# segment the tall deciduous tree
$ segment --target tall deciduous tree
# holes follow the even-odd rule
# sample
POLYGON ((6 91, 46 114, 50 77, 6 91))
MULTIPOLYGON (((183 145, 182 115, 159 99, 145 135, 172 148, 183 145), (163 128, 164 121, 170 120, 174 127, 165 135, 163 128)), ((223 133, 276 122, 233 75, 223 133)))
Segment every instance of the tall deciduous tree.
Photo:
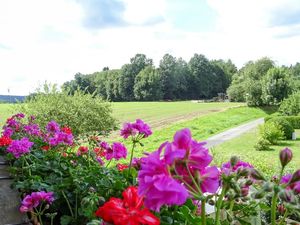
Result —
POLYGON ((152 66, 148 66, 142 70, 136 77, 135 79, 134 92, 135 98, 138 100, 143 100, 147 101, 160 100, 162 97, 162 87, 158 71, 152 66))

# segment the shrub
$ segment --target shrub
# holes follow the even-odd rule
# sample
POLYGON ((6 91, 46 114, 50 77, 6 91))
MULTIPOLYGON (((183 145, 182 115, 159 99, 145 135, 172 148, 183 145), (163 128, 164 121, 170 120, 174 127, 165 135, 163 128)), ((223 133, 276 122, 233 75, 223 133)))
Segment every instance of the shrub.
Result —
MULTIPOLYGON (((294 129, 300 129, 300 116, 282 116, 279 118, 284 118, 286 120, 291 124, 294 129)), ((265 122, 266 122, 272 119, 273 118, 275 117, 272 116, 269 116, 265 117, 265 122)))
POLYGON ((284 134, 282 126, 277 123, 272 122, 268 122, 261 126, 260 127, 260 132, 262 139, 267 140, 270 144, 274 144, 274 145, 278 143, 278 141, 284 139, 284 134))
POLYGON ((288 122, 285 118, 281 117, 275 117, 271 119, 267 122, 272 122, 281 126, 282 127, 282 131, 284 132, 285 139, 289 140, 290 139, 292 138, 292 134, 294 131, 294 129, 290 122, 288 122))
POLYGON ((300 92, 297 92, 291 95, 287 98, 283 100, 279 108, 279 112, 281 115, 288 116, 297 116, 300 112, 300 92))
POLYGON ((271 143, 267 140, 263 138, 260 138, 256 144, 254 146, 255 150, 260 151, 268 151, 272 149, 269 146, 271 143))
POLYGON ((85 94, 79 90, 74 93, 74 96, 70 96, 65 92, 58 92, 54 85, 51 89, 48 86, 44 88, 44 92, 38 92, 34 97, 27 100, 25 104, 18 105, 17 110, 23 112, 28 115, 36 115, 36 122, 43 128, 49 121, 54 120, 63 125, 67 125, 72 128, 73 134, 80 134, 97 131, 108 132, 112 130, 116 127, 116 120, 111 116, 112 110, 109 104, 105 102, 100 98, 89 94, 85 94))

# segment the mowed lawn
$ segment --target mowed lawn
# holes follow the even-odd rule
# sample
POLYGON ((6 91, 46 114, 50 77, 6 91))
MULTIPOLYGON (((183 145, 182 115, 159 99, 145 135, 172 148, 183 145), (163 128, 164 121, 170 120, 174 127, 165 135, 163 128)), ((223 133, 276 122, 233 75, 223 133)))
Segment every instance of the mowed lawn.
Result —
POLYGON ((125 121, 131 122, 138 118, 142 119, 146 122, 150 124, 152 128, 161 128, 177 122, 189 120, 198 117, 202 115, 208 114, 225 110, 229 108, 241 106, 246 105, 243 103, 234 103, 230 102, 220 103, 200 103, 189 101, 180 101, 178 102, 115 102, 111 103, 113 110, 113 115, 118 119, 120 123, 127 122, 125 121))
POLYGON ((270 176, 274 174, 279 171, 280 167, 279 154, 280 150, 286 147, 292 149, 293 153, 293 159, 287 168, 287 171, 295 169, 295 168, 300 169, 300 130, 296 130, 297 140, 292 140, 282 141, 279 145, 275 146, 271 146, 272 151, 256 151, 254 146, 257 142, 259 138, 259 129, 254 129, 238 137, 228 141, 211 149, 214 155, 214 162, 219 165, 223 162, 229 160, 230 156, 235 155, 240 157, 244 161, 249 162, 266 173, 270 176))

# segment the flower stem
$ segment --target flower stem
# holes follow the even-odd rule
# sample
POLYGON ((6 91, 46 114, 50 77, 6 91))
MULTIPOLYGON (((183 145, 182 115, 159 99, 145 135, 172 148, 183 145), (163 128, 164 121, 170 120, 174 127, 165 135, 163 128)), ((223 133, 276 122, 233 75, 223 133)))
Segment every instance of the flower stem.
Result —
POLYGON ((201 219, 202 225, 206 225, 206 213, 205 208, 206 200, 204 200, 206 199, 202 200, 201 205, 201 219))
POLYGON ((223 186, 220 196, 218 198, 216 205, 217 207, 215 217, 215 225, 221 225, 220 217, 221 209, 222 202, 226 192, 226 188, 227 187, 223 186))
POLYGON ((133 140, 133 145, 132 146, 130 160, 128 172, 128 178, 130 175, 132 164, 133 157, 135 146, 136 146, 136 142, 137 141, 133 140))
POLYGON ((277 198, 277 193, 274 193, 273 197, 272 197, 271 212, 271 223, 272 225, 276 225, 276 214, 277 198))
POLYGON ((189 175, 193 183, 197 189, 200 195, 201 193, 202 195, 202 192, 199 186, 193 176, 189 168, 187 163, 185 164, 189 175))
POLYGON ((63 190, 62 193, 62 194, 66 201, 70 212, 71 216, 74 217, 73 211, 69 202, 63 190))

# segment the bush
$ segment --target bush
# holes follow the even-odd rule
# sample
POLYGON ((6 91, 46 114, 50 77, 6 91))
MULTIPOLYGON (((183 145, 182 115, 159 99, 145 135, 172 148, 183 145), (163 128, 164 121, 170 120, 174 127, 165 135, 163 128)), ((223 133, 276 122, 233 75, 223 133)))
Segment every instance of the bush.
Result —
MULTIPOLYGON (((300 129, 300 116, 282 116, 279 118, 284 118, 286 120, 291 124, 294 129, 300 129)), ((272 116, 268 116, 266 117, 265 118, 265 122, 266 122, 272 119, 273 118, 277 118, 272 116)))
POLYGON ((270 121, 264 124, 265 125, 260 126, 260 132, 262 139, 267 140, 270 144, 274 144, 275 145, 279 143, 277 142, 283 139, 284 139, 284 134, 282 126, 277 123, 271 122, 270 121))
POLYGON ((38 92, 34 97, 27 100, 25 104, 17 105, 17 110, 28 115, 36 115, 36 122, 43 128, 49 121, 54 120, 61 124, 71 127, 74 134, 82 134, 90 132, 108 132, 112 130, 116 127, 116 120, 111 116, 112 110, 109 104, 105 102, 100 98, 89 94, 85 94, 79 90, 74 93, 74 96, 70 96, 65 92, 58 92, 54 85, 51 89, 46 84, 43 92, 38 92))
POLYGON ((260 138, 257 144, 254 145, 254 148, 258 151, 268 151, 272 150, 269 146, 271 143, 267 140, 263 138, 260 138))
POLYGON ((266 123, 272 122, 281 126, 282 130, 284 133, 285 139, 289 140, 290 139, 292 138, 292 134, 294 131, 294 129, 290 122, 288 122, 285 118, 281 117, 275 117, 271 119, 266 123))
POLYGON ((279 112, 281 115, 288 116, 297 116, 300 112, 300 92, 297 92, 291 95, 287 98, 283 100, 279 108, 279 112))

